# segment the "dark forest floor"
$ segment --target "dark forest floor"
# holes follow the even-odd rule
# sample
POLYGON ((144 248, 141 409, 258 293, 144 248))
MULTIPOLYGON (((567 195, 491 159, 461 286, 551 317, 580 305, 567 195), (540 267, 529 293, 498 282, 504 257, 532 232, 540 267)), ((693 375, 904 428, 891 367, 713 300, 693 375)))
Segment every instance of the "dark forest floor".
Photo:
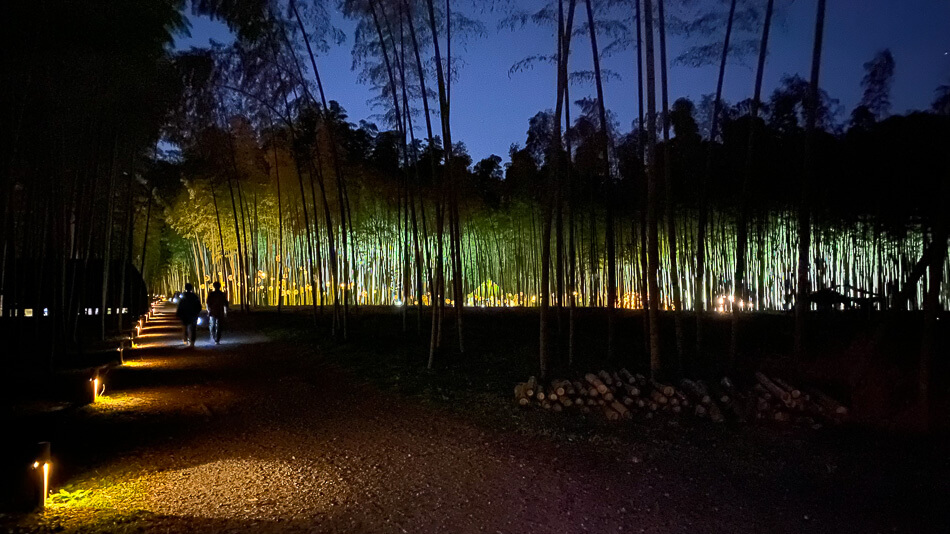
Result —
POLYGON ((331 342, 302 313, 234 315, 221 345, 209 344, 205 330, 196 349, 182 348, 174 322, 154 322, 132 364, 111 371, 105 397, 95 404, 29 416, 10 414, 2 424, 17 441, 51 440, 54 454, 53 500, 44 514, 3 514, 0 526, 14 532, 184 532, 189 531, 336 532, 950 532, 948 449, 944 438, 898 437, 847 426, 813 430, 790 425, 714 425, 701 421, 661 418, 609 424, 601 418, 518 409, 510 400, 510 387, 531 370, 530 341, 504 341, 518 324, 499 325, 472 315, 466 356, 441 355, 436 372, 424 372, 425 340, 406 342, 395 315, 355 317, 349 343, 331 342), (500 364, 514 354, 524 356, 522 363, 500 364))

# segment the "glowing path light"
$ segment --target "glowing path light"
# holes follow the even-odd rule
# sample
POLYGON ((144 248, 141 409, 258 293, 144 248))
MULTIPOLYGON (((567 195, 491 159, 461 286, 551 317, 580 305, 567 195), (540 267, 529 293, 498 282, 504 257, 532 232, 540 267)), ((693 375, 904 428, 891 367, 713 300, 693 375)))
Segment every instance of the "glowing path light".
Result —
POLYGON ((50 442, 39 442, 39 453, 38 458, 32 463, 32 468, 37 471, 38 475, 42 479, 37 481, 37 489, 42 488, 42 492, 37 492, 37 505, 41 508, 45 508, 49 491, 49 477, 51 469, 50 448, 50 442))
POLYGON ((104 382, 100 380, 98 375, 91 379, 90 380, 92 387, 92 391, 93 395, 92 398, 92 402, 95 403, 98 399, 104 392, 105 387, 104 382))

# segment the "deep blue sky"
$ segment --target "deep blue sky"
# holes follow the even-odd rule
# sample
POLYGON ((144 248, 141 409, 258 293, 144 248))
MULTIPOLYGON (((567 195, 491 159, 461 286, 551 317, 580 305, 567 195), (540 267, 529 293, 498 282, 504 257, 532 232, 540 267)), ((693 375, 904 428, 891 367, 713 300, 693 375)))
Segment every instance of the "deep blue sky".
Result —
MULTIPOLYGON (((895 58, 896 72, 892 90, 892 113, 928 108, 938 84, 950 84, 950 0, 829 0, 820 85, 841 102, 847 116, 860 98, 863 66, 879 49, 890 48, 895 58)), ((452 48, 465 63, 453 90, 452 124, 454 141, 464 141, 475 161, 494 153, 506 160, 511 143, 524 143, 528 120, 539 110, 553 108, 553 67, 539 67, 532 71, 508 75, 509 66, 531 54, 549 53, 555 47, 552 30, 529 27, 522 31, 496 30, 500 13, 474 15, 485 23, 489 35, 471 40, 465 49, 452 48)), ((765 97, 777 86, 782 75, 798 73, 807 78, 810 67, 816 0, 775 0, 779 11, 772 34, 764 84, 765 97)), ((339 101, 354 122, 371 117, 375 113, 366 102, 372 97, 367 87, 357 83, 357 73, 351 70, 352 23, 336 13, 332 22, 347 33, 347 42, 318 59, 328 98, 339 101)), ((605 104, 616 114, 625 132, 636 115, 636 73, 632 50, 604 60, 603 67, 616 71, 622 79, 609 82, 605 88, 605 104)), ((715 92, 716 67, 693 68, 678 66, 670 69, 670 100, 685 95, 697 101, 702 94, 715 92)), ((752 96, 754 58, 747 58, 744 65, 734 62, 726 74, 724 97, 732 103, 752 96)), ((205 46, 210 38, 227 42, 231 36, 222 24, 192 16, 191 38, 179 38, 176 47, 205 46)), ((590 69, 590 53, 586 38, 575 40, 572 70, 590 69)), ((688 45, 683 38, 670 36, 670 57, 675 56, 688 45)), ((574 85, 571 100, 595 93, 593 86, 574 85)), ((526 10, 535 10, 544 3, 512 0, 526 10)), ((582 22, 586 18, 579 2, 577 15, 582 22)))

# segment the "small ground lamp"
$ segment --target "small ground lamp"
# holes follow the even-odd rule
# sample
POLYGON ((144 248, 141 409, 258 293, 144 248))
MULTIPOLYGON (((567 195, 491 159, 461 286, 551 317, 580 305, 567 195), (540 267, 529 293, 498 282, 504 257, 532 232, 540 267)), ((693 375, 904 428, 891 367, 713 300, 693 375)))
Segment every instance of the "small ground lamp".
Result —
POLYGON ((49 477, 51 468, 50 449, 50 442, 40 442, 38 448, 39 448, 37 457, 32 466, 36 488, 36 503, 39 508, 45 508, 47 497, 49 494, 49 477))
POLYGON ((97 373, 90 381, 92 392, 92 402, 95 403, 99 396, 103 395, 105 387, 104 383, 97 373))

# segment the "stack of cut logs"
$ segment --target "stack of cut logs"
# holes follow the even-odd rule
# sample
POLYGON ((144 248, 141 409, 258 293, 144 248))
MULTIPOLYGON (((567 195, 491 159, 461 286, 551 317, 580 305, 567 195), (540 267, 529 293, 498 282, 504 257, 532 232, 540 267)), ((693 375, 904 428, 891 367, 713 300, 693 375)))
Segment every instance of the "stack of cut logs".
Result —
POLYGON ((721 423, 727 419, 739 422, 759 420, 790 421, 817 427, 824 421, 838 422, 849 414, 846 407, 819 391, 798 389, 781 379, 756 372, 750 387, 739 390, 728 377, 716 383, 685 379, 676 387, 621 369, 617 372, 589 373, 579 380, 555 379, 545 386, 532 377, 514 387, 515 400, 521 406, 536 406, 553 411, 575 410, 584 413, 601 413, 609 420, 631 419, 636 411, 651 419, 656 413, 689 414, 721 423))

